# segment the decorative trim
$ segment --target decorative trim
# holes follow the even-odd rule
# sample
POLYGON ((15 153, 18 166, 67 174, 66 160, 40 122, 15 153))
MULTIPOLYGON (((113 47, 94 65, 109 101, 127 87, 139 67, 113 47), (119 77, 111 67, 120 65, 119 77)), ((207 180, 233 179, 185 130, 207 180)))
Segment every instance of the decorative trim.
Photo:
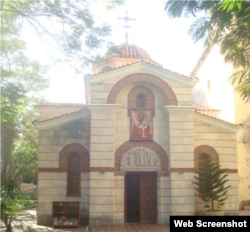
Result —
POLYGON ((112 167, 90 167, 90 172, 102 172, 100 171, 109 172, 114 172, 114 168, 112 167))
POLYGON ((163 171, 167 173, 169 175, 168 163, 168 158, 167 154, 163 148, 160 145, 153 141, 136 141, 138 142, 132 141, 127 141, 118 148, 115 153, 115 171, 120 171, 120 163, 123 156, 126 152, 133 148, 138 147, 143 147, 148 148, 157 154, 161 162, 162 170, 163 171))
MULTIPOLYGON (((238 169, 228 169, 224 171, 226 172, 224 173, 238 173, 238 169)), ((194 169, 194 172, 198 171, 198 169, 194 169)), ((221 169, 223 169, 222 167, 221 169)))
POLYGON ((195 106, 177 106, 165 105, 167 106, 163 106, 162 109, 165 113, 174 112, 179 112, 190 111, 194 111, 198 108, 195 106))
MULTIPOLYGON (((67 172, 67 168, 38 168, 38 172, 67 172)), ((88 170, 81 170, 81 173, 87 173, 90 171, 88 170)))
POLYGON ((171 168, 171 173, 185 173, 183 172, 188 173, 193 173, 194 172, 194 168, 171 168))
MULTIPOLYGON (((114 169, 114 168, 107 168, 111 170, 105 170, 107 169, 105 168, 100 167, 98 168, 90 168, 91 173, 92 172, 100 172, 100 170, 104 170, 106 172, 114 172, 115 175, 116 176, 125 176, 126 172, 127 171, 114 171, 114 169)), ((38 168, 38 172, 40 173, 45 172, 57 172, 55 173, 67 172, 67 169, 61 168, 38 168)), ((189 173, 194 172, 198 169, 186 168, 171 168, 171 173, 185 173, 183 172, 189 173)), ((157 171, 157 176, 161 177, 162 176, 169 176, 168 172, 161 171, 157 171)), ((238 169, 229 169, 224 172, 226 173, 238 173, 238 169)), ((89 171, 87 170, 83 171, 80 172, 82 173, 88 173, 89 171)))
POLYGON ((161 166, 161 162, 158 155, 153 151, 150 149, 143 147, 137 147, 131 149, 124 154, 121 160, 120 166, 120 170, 125 171, 158 171, 162 170, 161 166))
POLYGON ((170 105, 178 105, 178 102, 176 96, 174 92, 168 83, 167 83, 160 78, 156 76, 150 74, 142 73, 135 73, 137 74, 132 74, 125 77, 116 83, 112 88, 108 96, 107 103, 110 104, 114 104, 118 95, 122 89, 129 85, 133 83, 140 82, 145 82, 150 83, 154 85, 163 91, 168 100, 170 105))
POLYGON ((224 172, 226 173, 238 173, 238 169, 229 169, 224 172))

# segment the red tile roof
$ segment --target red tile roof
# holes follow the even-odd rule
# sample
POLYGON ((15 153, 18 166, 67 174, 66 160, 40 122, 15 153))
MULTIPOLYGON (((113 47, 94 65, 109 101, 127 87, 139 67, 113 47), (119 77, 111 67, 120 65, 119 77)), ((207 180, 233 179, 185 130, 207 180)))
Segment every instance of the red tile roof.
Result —
POLYGON ((44 119, 39 119, 32 122, 35 123, 33 122, 38 122, 38 123, 52 120, 58 118, 69 115, 73 114, 78 112, 88 110, 86 109, 80 109, 82 110, 77 110, 69 113, 65 113, 61 115, 56 116, 44 119))
POLYGON ((201 113, 197 111, 195 112, 201 115, 203 115, 207 117, 215 119, 220 121, 231 125, 238 126, 243 125, 241 124, 237 124, 226 121, 217 117, 216 117, 202 113, 201 113))
POLYGON ((219 109, 213 109, 204 105, 198 105, 196 111, 222 111, 219 109))
POLYGON ((127 44, 121 44, 112 47, 108 50, 104 56, 104 58, 118 57, 125 58, 135 58, 143 60, 145 60, 158 66, 162 67, 162 65, 152 60, 148 53, 143 49, 135 45, 127 44))

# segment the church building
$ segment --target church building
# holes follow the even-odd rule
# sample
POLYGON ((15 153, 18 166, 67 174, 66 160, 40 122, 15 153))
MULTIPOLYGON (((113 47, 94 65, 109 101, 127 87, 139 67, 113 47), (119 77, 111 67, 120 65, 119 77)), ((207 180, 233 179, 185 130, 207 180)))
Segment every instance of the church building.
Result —
POLYGON ((52 202, 80 202, 80 213, 82 221, 87 221, 90 226, 99 226, 122 225, 128 223, 151 223, 163 225, 169 225, 170 215, 199 215, 204 213, 204 204, 197 196, 193 184, 195 173, 206 159, 210 158, 227 170, 230 187, 228 191, 226 203, 223 209, 226 215, 238 215, 239 206, 237 150, 237 132, 240 126, 217 118, 219 111, 209 108, 192 105, 192 90, 199 80, 198 78, 190 78, 165 69, 158 63, 151 59, 147 52, 135 45, 122 44, 115 47, 121 52, 115 53, 108 51, 104 57, 106 59, 92 65, 92 75, 84 76, 86 100, 86 104, 58 103, 46 103, 35 107, 40 113, 40 119, 32 123, 39 131, 38 143, 39 147, 38 162, 38 195, 37 220, 39 225, 51 225, 54 219, 52 202))

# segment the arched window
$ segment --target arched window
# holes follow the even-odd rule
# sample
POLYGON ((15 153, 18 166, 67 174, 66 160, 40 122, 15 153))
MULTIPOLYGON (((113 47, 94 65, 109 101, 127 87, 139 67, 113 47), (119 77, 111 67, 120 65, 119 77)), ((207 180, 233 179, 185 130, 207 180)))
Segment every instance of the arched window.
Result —
POLYGON ((101 71, 101 73, 106 72, 110 70, 111 70, 113 69, 109 66, 105 66, 101 71))
POLYGON ((138 94, 136 97, 136 107, 141 108, 142 107, 146 107, 146 98, 144 94, 138 94))
POLYGON ((74 152, 70 154, 68 158, 68 174, 67 191, 67 195, 70 196, 80 196, 81 194, 81 187, 80 185, 81 181, 81 177, 80 156, 78 153, 74 152))
POLYGON ((128 95, 128 116, 130 116, 130 111, 131 109, 140 108, 146 108, 151 110, 152 111, 152 115, 154 118, 155 112, 155 103, 154 94, 151 89, 145 86, 138 85, 131 89, 128 95))
MULTIPOLYGON (((208 154, 203 153, 199 156, 198 165, 199 171, 202 172, 204 171, 204 167, 206 163, 207 163, 210 158, 208 154)), ((202 177, 198 177, 200 178, 199 180, 200 182, 204 179, 202 177)), ((200 196, 204 195, 200 192, 200 194, 199 192, 200 196)))
POLYGON ((206 162, 208 162, 209 158, 210 158, 208 154, 203 153, 203 155, 202 153, 199 157, 199 171, 202 171, 206 162))

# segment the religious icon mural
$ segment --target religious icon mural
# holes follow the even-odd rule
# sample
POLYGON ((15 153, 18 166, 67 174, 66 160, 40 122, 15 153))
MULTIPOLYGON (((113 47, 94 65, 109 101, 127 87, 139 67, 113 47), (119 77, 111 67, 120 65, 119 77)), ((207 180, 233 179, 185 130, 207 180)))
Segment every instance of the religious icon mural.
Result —
POLYGON ((131 130, 130 139, 135 140, 152 140, 153 136, 152 113, 151 111, 133 110, 131 110, 131 130))
POLYGON ((158 156, 155 152, 148 148, 142 147, 135 147, 126 152, 123 156, 120 162, 120 170, 131 171, 158 171, 162 169, 161 164, 161 162, 158 156))

